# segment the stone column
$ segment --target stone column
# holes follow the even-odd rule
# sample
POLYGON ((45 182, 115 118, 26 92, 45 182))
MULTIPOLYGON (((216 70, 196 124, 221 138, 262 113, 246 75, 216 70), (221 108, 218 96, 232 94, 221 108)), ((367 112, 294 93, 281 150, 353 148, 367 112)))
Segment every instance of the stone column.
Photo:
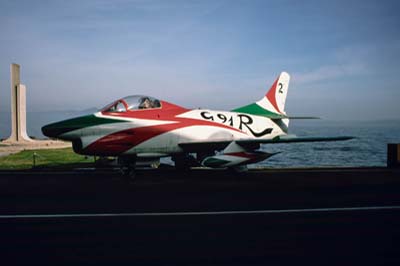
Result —
POLYGON ((27 133, 26 126, 26 86, 20 83, 20 66, 17 64, 11 64, 10 68, 11 76, 11 136, 6 140, 9 142, 21 142, 32 141, 29 137, 27 133))

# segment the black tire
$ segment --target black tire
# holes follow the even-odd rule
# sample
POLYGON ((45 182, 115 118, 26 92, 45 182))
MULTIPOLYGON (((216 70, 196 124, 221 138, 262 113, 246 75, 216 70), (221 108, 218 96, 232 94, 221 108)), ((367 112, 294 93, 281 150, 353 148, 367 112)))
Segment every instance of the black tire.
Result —
POLYGON ((136 157, 134 156, 130 157, 120 157, 118 158, 118 162, 120 166, 120 171, 123 176, 124 177, 130 180, 133 180, 136 176, 135 165, 136 167, 136 157))
POLYGON ((184 154, 185 155, 177 155, 172 157, 173 162, 174 160, 175 165, 175 169, 179 171, 186 171, 190 170, 190 163, 188 155, 184 154))

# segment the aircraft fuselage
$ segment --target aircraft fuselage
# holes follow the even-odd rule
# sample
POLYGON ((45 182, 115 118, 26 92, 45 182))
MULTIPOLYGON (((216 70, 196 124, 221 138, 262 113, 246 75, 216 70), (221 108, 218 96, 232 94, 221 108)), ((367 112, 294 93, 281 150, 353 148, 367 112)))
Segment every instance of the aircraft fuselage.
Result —
POLYGON ((115 156, 133 154, 139 154, 151 156, 165 156, 172 154, 184 152, 178 144, 191 142, 230 141, 252 138, 265 138, 269 139, 286 134, 280 126, 271 119, 262 116, 233 112, 219 111, 204 109, 184 110, 164 112, 160 110, 138 110, 130 113, 122 112, 107 112, 103 111, 87 116, 75 118, 48 125, 42 130, 46 135, 55 138, 72 141, 75 149, 78 153, 88 155, 115 156))

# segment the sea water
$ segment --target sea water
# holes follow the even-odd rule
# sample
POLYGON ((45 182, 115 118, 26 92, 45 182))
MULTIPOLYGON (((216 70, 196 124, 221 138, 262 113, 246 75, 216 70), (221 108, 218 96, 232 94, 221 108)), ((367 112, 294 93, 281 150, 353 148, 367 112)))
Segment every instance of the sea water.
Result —
POLYGON ((352 136, 356 138, 345 141, 324 142, 302 143, 275 144, 263 145, 262 150, 269 152, 281 152, 258 164, 259 166, 278 167, 297 167, 332 166, 336 167, 369 166, 386 166, 387 160, 387 143, 400 143, 400 121, 327 121, 319 120, 290 120, 289 133, 299 136, 319 136, 323 137, 338 136, 352 136))
MULTIPOLYGON (((289 133, 299 136, 316 136, 320 137, 341 136, 352 136, 356 138, 346 141, 302 143, 274 144, 262 145, 261 150, 273 153, 279 153, 262 162, 255 165, 252 167, 302 167, 331 166, 335 167, 370 166, 386 166, 387 158, 387 143, 400 143, 400 120, 362 121, 333 121, 318 119, 314 120, 290 120, 289 133)), ((41 127, 46 124, 73 117, 89 113, 91 112, 86 111, 80 112, 70 111, 56 112, 29 112, 27 115, 27 125, 29 135, 40 139, 44 137, 41 132, 41 127)), ((4 139, 8 137, 10 133, 10 114, 7 112, 0 112, 0 138, 4 139)))

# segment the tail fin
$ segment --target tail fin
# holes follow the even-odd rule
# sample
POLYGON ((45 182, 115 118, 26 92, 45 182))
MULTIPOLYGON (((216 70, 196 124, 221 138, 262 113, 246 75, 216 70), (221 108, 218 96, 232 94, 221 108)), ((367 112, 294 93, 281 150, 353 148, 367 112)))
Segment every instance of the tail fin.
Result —
POLYGON ((290 75, 286 72, 282 72, 273 84, 269 90, 264 97, 255 103, 238 108, 231 111, 264 116, 275 119, 287 118, 285 111, 284 112, 286 98, 290 79, 290 75))

